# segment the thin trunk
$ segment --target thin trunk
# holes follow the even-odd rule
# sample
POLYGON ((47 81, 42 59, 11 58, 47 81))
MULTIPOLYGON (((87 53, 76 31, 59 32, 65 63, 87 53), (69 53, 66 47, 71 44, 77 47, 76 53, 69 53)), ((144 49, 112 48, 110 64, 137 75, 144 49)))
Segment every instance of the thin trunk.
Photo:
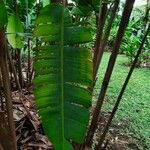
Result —
POLYGON ((24 86, 23 79, 22 68, 21 55, 21 50, 20 49, 16 49, 17 53, 17 67, 19 79, 19 81, 22 88, 24 86))
MULTIPOLYGON (((94 59, 95 57, 95 52, 97 51, 99 50, 97 50, 100 44, 100 31, 99 33, 101 24, 100 20, 102 12, 102 0, 100 0, 99 13, 98 15, 95 11, 96 21, 96 25, 97 29, 96 36, 96 40, 94 46, 94 59)), ((95 59, 92 60, 95 61, 95 59)))
POLYGON ((81 148, 81 144, 73 143, 72 143, 74 150, 80 150, 81 148))
POLYGON ((68 4, 68 0, 64 0, 64 5, 67 6, 68 4))
POLYGON ((138 61, 138 59, 141 53, 146 40, 148 34, 150 30, 150 23, 143 39, 139 48, 136 55, 131 67, 129 72, 126 78, 123 86, 118 96, 117 100, 110 116, 110 118, 109 118, 103 133, 101 137, 100 136, 100 140, 97 147, 96 146, 96 150, 100 150, 102 146, 103 141, 104 143, 105 138, 110 126, 115 115, 119 105, 121 101, 122 97, 124 93, 124 91, 125 91, 131 76, 135 68, 138 61))
MULTIPOLYGON (((17 62, 17 68, 18 72, 19 80, 21 87, 23 87, 23 80, 22 71, 21 58, 21 50, 20 49, 16 49, 16 54, 17 60, 16 58, 17 62)), ((13 0, 14 11, 17 15, 17 0, 13 0)))
POLYGON ((98 28, 97 27, 96 39, 95 46, 94 57, 93 61, 94 65, 94 67, 97 59, 97 57, 98 53, 100 45, 101 45, 102 38, 103 30, 106 18, 107 10, 107 5, 105 2, 102 6, 102 0, 101 3, 99 13, 98 28))
POLYGON ((31 84, 30 80, 31 76, 31 59, 30 46, 30 40, 28 38, 28 65, 27 74, 27 78, 28 88, 29 88, 31 84))
POLYGON ((17 75, 16 69, 13 62, 11 55, 10 55, 9 51, 7 51, 8 55, 8 57, 11 69, 12 69, 12 73, 13 73, 16 84, 19 91, 20 91, 21 88, 18 76, 17 75))
MULTIPOLYGON (((96 22, 96 26, 98 29, 99 17, 95 11, 96 22)), ((96 45, 96 40, 95 42, 95 47, 96 45)))
POLYGON ((118 32, 116 38, 115 43, 113 48, 112 53, 110 57, 106 72, 104 77, 100 93, 98 99, 97 104, 96 102, 96 107, 95 107, 92 119, 88 132, 86 140, 86 145, 90 147, 91 147, 92 143, 92 140, 98 124, 98 120, 100 115, 100 111, 102 107, 102 106, 105 96, 107 89, 112 73, 115 63, 119 50, 121 44, 125 31, 126 27, 127 27, 132 10, 135 0, 126 0, 125 6, 122 17, 118 32))
POLYGON ((13 0, 14 12, 17 13, 17 0, 13 0))
POLYGON ((110 5, 108 5, 107 17, 111 12, 113 7, 116 1, 112 1, 114 2, 110 2, 110 5))
POLYGON ((3 111, 4 111, 4 105, 2 93, 3 93, 3 84, 2 80, 1 69, 0 70, 0 104, 1 108, 0 106, 1 109, 0 110, 3 111))
POLYGON ((20 100, 26 112, 28 117, 29 117, 29 119, 36 121, 34 117, 33 117, 28 109, 24 103, 25 102, 21 99, 25 99, 23 98, 28 99, 27 96, 26 98, 22 92, 21 86, 19 81, 15 67, 10 54, 11 53, 7 52, 8 53, 8 57, 10 62, 10 66, 12 70, 15 80, 15 81, 17 85, 20 96, 20 100))
POLYGON ((108 24, 107 25, 105 33, 100 47, 99 51, 97 55, 97 60, 95 66, 94 65, 95 69, 93 70, 95 70, 94 75, 94 80, 96 78, 97 72, 100 65, 103 54, 108 40, 108 38, 110 34, 111 29, 114 18, 115 18, 116 12, 118 8, 120 0, 116 0, 114 3, 114 6, 112 8, 111 13, 108 24))
POLYGON ((8 144, 8 148, 7 149, 9 150, 10 147, 10 150, 17 150, 16 138, 15 131, 15 127, 14 123, 13 116, 12 101, 10 88, 9 73, 7 63, 7 47, 4 33, 1 29, 0 34, 0 65, 2 76, 3 85, 4 91, 4 95, 6 102, 6 108, 7 116, 9 131, 10 136, 11 140, 8 144))
POLYGON ((0 142, 0 150, 4 150, 3 146, 2 146, 0 142))
MULTIPOLYGON (((11 143, 12 137, 11 137, 9 125, 6 117, 7 113, 6 115, 6 111, 0 111, 0 143, 4 150, 12 150, 13 148, 11 143)), ((1 150, 1 147, 0 149, 1 150)))
MULTIPOLYGON (((27 36, 27 40, 26 38, 27 42, 28 56, 28 64, 26 77, 27 79, 27 87, 29 90, 29 88, 31 84, 30 80, 31 70, 31 54, 30 49, 31 51, 30 44, 30 40, 27 36)), ((26 0, 26 17, 27 15, 26 20, 26 32, 29 33, 30 32, 29 29, 29 18, 28 17, 29 11, 28 4, 29 6, 28 1, 29 0, 26 0)))
POLYGON ((63 1, 61 0, 50 0, 50 2, 57 3, 59 3, 63 1))
POLYGON ((32 68, 30 76, 30 81, 28 82, 32 83, 32 80, 34 76, 34 69, 32 68))

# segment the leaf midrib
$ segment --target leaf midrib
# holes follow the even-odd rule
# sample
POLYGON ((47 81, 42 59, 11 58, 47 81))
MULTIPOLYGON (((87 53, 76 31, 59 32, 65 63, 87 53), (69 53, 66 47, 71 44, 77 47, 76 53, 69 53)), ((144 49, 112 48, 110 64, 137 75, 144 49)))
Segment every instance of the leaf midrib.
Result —
POLYGON ((64 5, 62 8, 62 14, 61 29, 61 43, 60 41, 61 49, 60 47, 61 55, 61 109, 62 123, 62 141, 63 139, 62 144, 62 150, 66 150, 64 148, 64 143, 65 139, 64 134, 64 5))

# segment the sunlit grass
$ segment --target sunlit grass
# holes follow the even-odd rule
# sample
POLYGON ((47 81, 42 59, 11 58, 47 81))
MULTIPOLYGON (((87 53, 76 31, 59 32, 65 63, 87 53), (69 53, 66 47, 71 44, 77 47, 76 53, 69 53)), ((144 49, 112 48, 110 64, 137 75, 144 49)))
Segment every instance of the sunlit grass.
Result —
MULTIPOLYGON (((124 95, 118 111, 114 120, 114 124, 120 122, 124 120, 128 122, 128 126, 126 129, 122 129, 126 132, 132 132, 134 133, 133 138, 139 139, 140 141, 144 141, 144 145, 147 145, 149 150, 150 148, 150 69, 146 68, 136 68, 132 76, 124 95)), ((122 85, 129 70, 129 67, 122 65, 128 61, 128 59, 123 55, 119 55, 114 69, 107 93, 108 98, 107 102, 105 102, 103 109, 106 112, 110 112, 122 85)), ((98 73, 98 77, 99 77, 96 85, 95 94, 97 96, 99 91, 103 76, 106 69, 108 60, 110 55, 109 53, 105 53, 98 73)), ((145 149, 147 148, 142 147, 145 149)))

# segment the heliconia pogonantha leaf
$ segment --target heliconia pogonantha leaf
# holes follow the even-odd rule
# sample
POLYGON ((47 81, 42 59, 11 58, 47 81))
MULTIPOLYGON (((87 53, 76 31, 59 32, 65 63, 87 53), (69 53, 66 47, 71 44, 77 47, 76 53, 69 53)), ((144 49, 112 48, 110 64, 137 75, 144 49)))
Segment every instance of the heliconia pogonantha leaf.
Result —
POLYGON ((35 78, 33 82, 34 84, 34 91, 36 107, 42 122, 43 127, 46 134, 50 140, 53 144, 56 150, 74 150, 70 142, 75 142, 80 144, 84 142, 84 140, 89 120, 89 110, 88 110, 91 105, 92 94, 90 88, 91 90, 93 82, 92 73, 92 52, 83 45, 89 42, 93 39, 89 28, 78 26, 74 26, 70 16, 69 11, 60 4, 53 4, 48 5, 42 9, 36 21, 36 26, 34 31, 34 35, 39 38, 41 38, 42 46, 38 46, 34 48, 34 62, 35 78))
POLYGON ((15 48, 21 49, 23 46, 23 41, 22 36, 19 35, 22 34, 24 31, 23 25, 20 20, 17 14, 12 14, 8 19, 7 31, 7 35, 8 41, 14 49, 15 48))

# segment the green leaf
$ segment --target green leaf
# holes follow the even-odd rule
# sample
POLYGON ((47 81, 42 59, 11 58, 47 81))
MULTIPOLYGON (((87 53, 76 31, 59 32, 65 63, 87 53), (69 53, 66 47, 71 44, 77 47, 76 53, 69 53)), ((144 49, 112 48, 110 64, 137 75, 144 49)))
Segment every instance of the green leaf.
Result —
MULTIPOLYGON (((100 0, 73 0, 77 5, 78 8, 83 12, 85 16, 88 16, 89 12, 95 11, 98 12, 99 10, 100 0)), ((75 13, 79 13, 79 11, 75 11, 75 13)))
POLYGON ((92 71, 92 52, 83 45, 89 42, 92 40, 90 29, 80 26, 76 26, 72 23, 69 11, 60 4, 50 4, 42 9, 36 21, 36 26, 34 31, 34 35, 40 38, 46 45, 40 46, 34 48, 34 53, 35 57, 34 60, 35 78, 33 82, 34 84, 34 93, 36 101, 36 107, 38 111, 45 131, 47 135, 53 144, 56 150, 74 150, 70 142, 75 142, 80 144, 84 142, 85 135, 87 127, 89 120, 89 111, 88 109, 91 105, 92 94, 90 90, 93 84, 92 71))
POLYGON ((82 17, 86 17, 91 13, 92 9, 90 6, 77 6, 79 7, 75 6, 74 6, 72 10, 72 14, 75 15, 82 17))
POLYGON ((22 24, 19 18, 16 14, 14 14, 8 18, 7 32, 8 36, 7 34, 8 41, 11 45, 13 48, 17 48, 21 49, 23 46, 23 38, 21 37, 21 33, 25 32, 24 31, 23 25, 22 24))
POLYGON ((0 31, 3 27, 4 29, 4 27, 7 22, 7 12, 5 7, 5 3, 4 5, 3 0, 0 0, 0 31))
POLYGON ((50 2, 50 0, 43 0, 43 7, 47 6, 50 2))

